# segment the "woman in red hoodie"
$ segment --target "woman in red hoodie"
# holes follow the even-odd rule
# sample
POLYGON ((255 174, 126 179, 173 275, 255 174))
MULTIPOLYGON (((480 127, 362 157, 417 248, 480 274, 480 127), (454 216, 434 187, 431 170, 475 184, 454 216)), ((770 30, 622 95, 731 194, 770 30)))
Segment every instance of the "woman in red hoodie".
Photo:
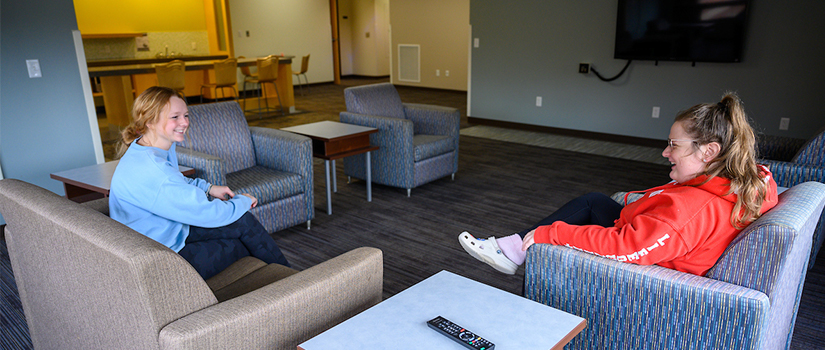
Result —
POLYGON ((767 168, 756 163, 755 136, 737 96, 729 93, 718 103, 700 104, 680 113, 671 128, 667 146, 662 153, 672 164, 670 176, 673 181, 665 185, 644 191, 640 199, 623 206, 604 195, 593 193, 574 199, 533 227, 513 235, 500 238, 477 239, 467 232, 460 233, 459 240, 463 248, 474 257, 505 273, 514 274, 518 266, 523 263, 527 248, 535 243, 562 245, 620 261, 645 265, 654 264, 702 276, 714 265, 726 248, 742 229, 776 204, 778 199, 776 184, 767 168))

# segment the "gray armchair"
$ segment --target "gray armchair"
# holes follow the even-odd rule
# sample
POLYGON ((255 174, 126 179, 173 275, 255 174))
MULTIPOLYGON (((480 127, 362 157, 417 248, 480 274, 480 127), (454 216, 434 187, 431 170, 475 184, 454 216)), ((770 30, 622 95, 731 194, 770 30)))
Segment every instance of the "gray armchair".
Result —
MULTIPOLYGON (((409 197, 411 189, 421 185, 449 175, 453 177, 458 169, 458 162, 460 115, 457 109, 430 105, 403 103, 393 85, 389 83, 383 83, 348 88, 344 90, 347 112, 340 112, 340 122, 376 128, 380 131, 370 135, 370 143, 381 147, 371 155, 371 181, 379 184, 406 189, 409 197)), ((346 176, 365 179, 365 155, 356 155, 344 159, 344 168, 346 176)))
POLYGON ((195 177, 202 178, 213 184, 229 186, 235 193, 249 193, 258 199, 258 206, 250 211, 270 233, 305 222, 308 228, 314 215, 313 194, 312 146, 310 138, 270 128, 248 126, 243 111, 236 101, 189 106, 190 124, 186 139, 177 149, 179 164, 195 168, 195 177))
POLYGON ((806 273, 812 235, 825 205, 825 183, 809 182, 795 186, 781 194, 777 205, 743 230, 727 248, 718 261, 704 277, 656 266, 645 266, 621 262, 562 246, 535 244, 528 250, 525 274, 525 296, 530 299, 588 319, 588 326, 565 349, 789 349, 806 273))
MULTIPOLYGON (((757 144, 760 158, 759 162, 769 167, 778 185, 787 188, 809 181, 815 181, 825 183, 825 128, 810 140, 798 139, 779 136, 760 135, 757 144)), ((825 240, 825 215, 823 215, 813 235, 813 243, 808 264, 809 268, 813 266, 819 251, 825 240)))
POLYGON ((6 238, 10 260, 34 349, 296 349, 297 345, 381 301, 383 273, 382 252, 374 248, 359 248, 300 272, 275 264, 268 265, 254 258, 245 257, 205 282, 186 261, 173 251, 111 219, 97 210, 106 210, 105 201, 99 201, 88 206, 78 204, 32 184, 12 179, 0 180, 0 211, 7 223, 6 238))

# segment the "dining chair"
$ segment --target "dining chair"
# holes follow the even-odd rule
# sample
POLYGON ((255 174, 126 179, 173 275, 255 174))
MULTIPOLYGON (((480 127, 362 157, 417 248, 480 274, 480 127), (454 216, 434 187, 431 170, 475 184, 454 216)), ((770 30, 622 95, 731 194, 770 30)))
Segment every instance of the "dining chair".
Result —
POLYGON ((308 54, 302 58, 302 62, 300 71, 293 71, 293 75, 297 78, 299 85, 301 89, 301 94, 303 97, 303 86, 306 85, 302 83, 300 77, 303 76, 307 86, 308 91, 309 93, 308 77, 307 79, 306 73, 308 69, 308 65, 310 54, 308 54))
MULTIPOLYGON (((283 116, 285 114, 284 109, 280 97, 280 93, 277 87, 279 57, 274 55, 270 55, 263 58, 258 58, 256 64, 258 77, 245 79, 244 84, 244 90, 246 90, 246 83, 259 84, 261 91, 258 100, 258 108, 252 111, 256 111, 260 114, 271 110, 280 111, 283 116), (276 95, 278 99, 280 108, 277 109, 268 107, 268 98, 266 95, 266 83, 272 84, 275 89, 276 95), (261 109, 261 97, 263 97, 265 107, 261 109)), ((248 111, 245 107, 246 99, 244 99, 244 112, 248 111)))
POLYGON ((154 65, 158 80, 158 86, 168 87, 177 91, 183 94, 185 87, 185 63, 181 60, 174 60, 167 63, 154 65))
MULTIPOLYGON (((246 92, 245 87, 246 83, 252 81, 250 80, 255 80, 259 77, 258 76, 257 72, 253 73, 250 68, 250 67, 245 65, 240 67, 241 72, 244 76, 244 100, 246 97, 246 92)), ((247 58, 243 56, 238 56, 238 60, 247 58)))
POLYGON ((218 90, 222 91, 221 94, 225 99, 224 89, 231 88, 233 92, 232 97, 237 97, 237 92, 236 88, 237 80, 237 58, 228 58, 223 60, 219 61, 214 64, 215 79, 215 83, 206 83, 201 86, 201 96, 200 100, 203 104, 203 88, 215 89, 215 100, 217 100, 218 90))

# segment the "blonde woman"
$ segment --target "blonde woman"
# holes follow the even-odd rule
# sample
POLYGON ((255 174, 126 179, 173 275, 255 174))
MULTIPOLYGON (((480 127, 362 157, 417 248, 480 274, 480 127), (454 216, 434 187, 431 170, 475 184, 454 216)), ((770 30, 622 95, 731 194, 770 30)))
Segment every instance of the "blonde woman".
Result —
POLYGON ((477 239, 466 231, 459 235, 460 244, 471 255, 504 273, 513 274, 524 261, 527 248, 536 243, 563 245, 625 262, 648 265, 653 264, 703 276, 716 262, 726 248, 742 229, 776 204, 778 199, 776 184, 767 168, 756 163, 754 132, 749 124, 741 102, 737 96, 729 93, 718 103, 700 104, 680 113, 671 127, 667 145, 662 154, 672 165, 669 176, 673 181, 665 185, 644 191, 644 195, 635 202, 622 206, 605 195, 593 193, 574 199, 534 226, 516 234, 500 238, 477 239))
POLYGON ((162 87, 151 87, 138 96, 133 107, 133 120, 122 133, 121 157, 111 181, 109 204, 111 217, 179 253, 206 279, 221 271, 237 259, 249 254, 269 263, 289 264, 277 245, 249 210, 257 205, 257 198, 247 194, 236 195, 228 186, 215 186, 204 180, 184 177, 179 170, 175 148, 177 142, 183 141, 189 125, 188 109, 184 100, 175 90, 162 87), (245 255, 237 256, 239 249, 226 249, 228 244, 240 240, 245 249, 240 249, 245 255), (232 257, 222 256, 224 251, 232 251, 232 257), (208 195, 218 199, 211 201, 208 195))

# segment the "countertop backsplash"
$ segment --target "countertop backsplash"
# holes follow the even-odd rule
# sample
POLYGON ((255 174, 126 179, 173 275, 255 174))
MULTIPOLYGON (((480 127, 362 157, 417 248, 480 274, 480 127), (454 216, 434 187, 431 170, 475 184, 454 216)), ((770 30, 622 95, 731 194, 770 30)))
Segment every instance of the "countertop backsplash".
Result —
POLYGON ((206 31, 191 31, 187 32, 147 32, 145 37, 111 38, 83 39, 84 49, 87 60, 135 59, 152 58, 176 55, 192 56, 203 55, 209 55, 209 46, 208 35, 206 31), (148 50, 138 50, 138 42, 147 42, 148 50))

